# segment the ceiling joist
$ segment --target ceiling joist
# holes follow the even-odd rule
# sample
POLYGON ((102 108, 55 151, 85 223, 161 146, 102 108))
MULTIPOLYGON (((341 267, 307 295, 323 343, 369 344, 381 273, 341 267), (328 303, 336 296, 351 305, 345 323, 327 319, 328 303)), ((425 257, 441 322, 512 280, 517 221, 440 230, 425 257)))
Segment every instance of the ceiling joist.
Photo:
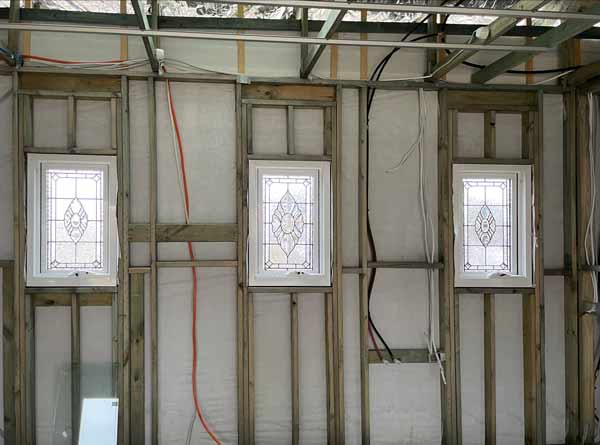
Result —
MULTIPOLYGON (((583 31, 594 26, 598 21, 594 19, 591 20, 583 19, 577 20, 567 20, 557 27, 553 28, 537 38, 533 42, 536 46, 541 47, 553 48, 577 35, 583 31)), ((538 54, 537 50, 530 53, 520 53, 512 52, 494 62, 481 70, 474 73, 471 77, 471 83, 485 83, 502 74, 516 66, 526 62, 532 55, 538 54)), ((585 14, 592 15, 600 13, 600 4, 597 4, 585 10, 585 14)))

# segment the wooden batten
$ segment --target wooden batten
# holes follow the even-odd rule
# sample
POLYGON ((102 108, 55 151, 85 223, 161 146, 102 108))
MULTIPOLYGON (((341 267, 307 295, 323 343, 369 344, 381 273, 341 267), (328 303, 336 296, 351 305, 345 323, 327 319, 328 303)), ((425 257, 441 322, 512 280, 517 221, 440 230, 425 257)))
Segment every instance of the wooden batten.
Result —
POLYGON ((121 92, 121 81, 120 77, 115 77, 91 75, 82 76, 67 74, 26 73, 21 73, 21 84, 20 88, 27 90, 42 90, 68 92, 112 92, 117 93, 121 92))
POLYGON ((335 91, 335 87, 331 86, 297 85, 292 84, 286 85, 274 85, 254 83, 249 85, 242 85, 242 97, 246 99, 289 100, 316 101, 334 101, 336 96, 335 91))
MULTIPOLYGON (((156 242, 182 242, 186 241, 203 242, 235 242, 237 239, 237 224, 156 224, 156 242)), ((150 241, 150 224, 129 224, 128 238, 130 242, 146 242, 150 241)))

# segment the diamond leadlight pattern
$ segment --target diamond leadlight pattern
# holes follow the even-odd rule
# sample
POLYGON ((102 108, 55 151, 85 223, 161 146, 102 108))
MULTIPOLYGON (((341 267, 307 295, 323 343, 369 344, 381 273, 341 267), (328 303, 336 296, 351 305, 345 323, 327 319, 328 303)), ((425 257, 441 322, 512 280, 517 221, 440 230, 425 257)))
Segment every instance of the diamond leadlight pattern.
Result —
POLYGON ((464 194, 463 209, 464 214, 463 235, 464 262, 463 266, 465 271, 492 272, 510 271, 512 267, 512 193, 513 181, 509 178, 504 177, 500 178, 483 178, 463 179, 464 194))
POLYGON ((304 230, 304 217, 300 209, 293 196, 287 191, 281 199, 274 212, 272 218, 272 231, 281 248, 288 257, 296 246, 300 239, 304 230))
POLYGON ((483 205, 476 218, 475 223, 475 231, 479 240, 484 247, 487 247, 494 236, 496 232, 496 223, 493 215, 491 211, 487 205, 483 205))
POLYGON ((47 270, 102 270, 104 266, 104 250, 105 174, 104 170, 88 169, 47 168, 45 172, 44 204, 46 217, 45 222, 46 264, 47 270))
POLYGON ((71 202, 64 215, 64 225, 68 235, 74 243, 78 243, 80 241, 86 230, 88 225, 88 215, 79 199, 75 198, 71 202))
POLYGON ((319 247, 315 244, 319 241, 313 235, 314 222, 313 217, 317 205, 314 201, 315 177, 300 175, 264 175, 263 180, 263 246, 264 266, 265 270, 287 270, 294 271, 311 270, 315 267, 313 253, 319 247))

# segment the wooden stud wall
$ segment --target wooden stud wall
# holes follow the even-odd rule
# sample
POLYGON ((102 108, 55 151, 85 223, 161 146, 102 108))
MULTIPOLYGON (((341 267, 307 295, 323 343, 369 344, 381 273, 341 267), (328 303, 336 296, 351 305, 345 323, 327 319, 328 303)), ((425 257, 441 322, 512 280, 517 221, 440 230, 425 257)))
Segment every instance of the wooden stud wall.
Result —
MULTIPOLYGON (((496 341, 495 328, 495 296, 491 293, 484 293, 484 382, 485 412, 485 445, 496 445, 496 352, 495 345, 496 341)), ((484 157, 492 159, 496 157, 496 111, 487 111, 484 115, 484 157)))
POLYGON ((584 271, 582 266, 587 264, 584 246, 587 226, 591 209, 591 189, 590 158, 588 148, 590 135, 589 116, 589 110, 590 104, 586 95, 578 93, 577 100, 577 223, 577 260, 580 267, 577 280, 578 292, 578 345, 579 355, 578 359, 579 389, 579 426, 578 443, 594 443, 595 428, 596 424, 594 408, 594 397, 595 375, 594 353, 596 333, 596 319, 597 315, 593 313, 593 286, 591 273, 584 271))
POLYGON ((333 262, 332 287, 312 288, 310 292, 323 292, 325 300, 325 323, 327 398, 327 428, 328 443, 344 444, 343 352, 342 343, 343 337, 341 281, 342 266, 341 261, 341 178, 339 154, 340 110, 341 88, 318 88, 296 85, 277 86, 273 85, 237 85, 238 113, 238 225, 240 229, 238 241, 238 395, 239 443, 249 444, 254 443, 254 363, 253 294, 266 292, 287 293, 290 297, 291 380, 292 422, 292 444, 298 444, 300 439, 300 396, 298 340, 298 294, 306 290, 300 287, 248 287, 246 258, 248 223, 247 195, 248 191, 248 159, 325 160, 332 162, 333 216, 333 262), (253 108, 258 107, 283 107, 286 112, 287 149, 285 155, 263 155, 254 153, 252 116, 253 108), (297 107, 322 109, 323 115, 324 137, 323 155, 309 157, 297 153, 295 148, 294 115, 297 107))
MULTIPOLYGON (((324 109, 325 145, 321 159, 331 160, 334 201, 333 286, 319 290, 325 294, 325 318, 328 443, 344 443, 343 310, 341 288, 342 272, 359 274, 360 308, 361 424, 363 445, 370 443, 368 365, 378 361, 368 349, 366 307, 368 272, 372 267, 426 267, 421 263, 370 264, 366 242, 366 87, 359 89, 359 267, 341 267, 341 87, 261 84, 236 85, 237 171, 237 224, 197 225, 168 225, 157 223, 157 167, 155 80, 148 77, 151 185, 149 224, 129 224, 128 78, 24 73, 14 76, 13 134, 14 170, 15 220, 15 261, 3 266, 5 436, 26 444, 34 444, 34 308, 53 305, 72 307, 73 408, 78 412, 79 310, 81 306, 115 306, 118 393, 121 402, 118 443, 139 443, 144 436, 144 273, 149 273, 150 322, 152 444, 158 444, 157 274, 160 267, 190 267, 187 262, 160 262, 157 257, 158 241, 237 241, 237 259, 196 265, 238 267, 237 308, 238 444, 254 444, 254 374, 253 293, 259 289, 248 288, 246 272, 248 158, 261 158, 252 149, 252 108, 260 106, 285 106, 288 114, 288 152, 285 159, 306 159, 294 151, 293 129, 295 108, 309 106, 324 109), (77 148, 75 121, 77 98, 86 97, 110 101, 117 122, 112 151, 119 159, 119 226, 121 245, 120 287, 113 289, 26 289, 23 275, 25 256, 25 152, 36 152, 32 131, 32 96, 42 94, 65 98, 69 104, 69 148, 77 148), (148 267, 128 268, 128 240, 150 242, 151 262, 148 267)), ((526 444, 545 445, 545 409, 542 206, 542 95, 528 92, 439 91, 439 142, 438 147, 440 264, 435 267, 440 269, 440 346, 445 356, 444 369, 447 385, 442 385, 442 435, 444 444, 461 444, 459 293, 484 293, 485 432, 487 444, 495 444, 495 373, 494 294, 523 293, 525 421, 526 444), (522 162, 533 166, 534 179, 535 289, 454 288, 454 269, 452 199, 452 164, 458 162, 522 162), (458 112, 485 113, 485 158, 494 158, 495 113, 520 113, 523 121, 523 160, 455 159, 458 112)), ((591 288, 590 273, 577 265, 586 263, 582 245, 589 207, 587 97, 574 91, 565 95, 566 122, 565 145, 565 271, 565 304, 567 443, 591 442, 589 432, 595 427, 593 391, 594 377, 593 355, 594 321, 590 313, 591 288)), ((301 288, 289 288, 292 356, 292 443, 299 443, 299 374, 297 304, 301 288)), ((406 362, 424 362, 432 360, 425 350, 394 350, 406 362)), ((282 292, 281 287, 263 291, 282 292)))
POLYGON ((494 294, 511 293, 522 294, 523 302, 524 400, 525 444, 545 444, 544 317, 543 288, 544 270, 543 263, 542 208, 543 163, 542 126, 543 95, 533 93, 515 93, 507 96, 497 92, 442 92, 439 97, 440 119, 438 163, 439 175, 439 208, 440 245, 445 266, 440 276, 440 325, 441 345, 446 355, 445 371, 447 383, 442 389, 443 443, 448 444, 462 444, 459 315, 459 294, 464 293, 482 293, 484 300, 484 358, 485 422, 485 444, 496 444, 495 321, 494 294), (497 112, 517 114, 522 118, 523 157, 533 168, 533 229, 535 244, 534 254, 535 286, 531 288, 454 288, 454 246, 452 206, 452 163, 468 163, 507 164, 506 160, 494 160, 496 140, 495 125, 497 112), (485 163, 480 159, 453 158, 457 148, 458 111, 465 113, 484 113, 484 149, 485 163))
MULTIPOLYGON (((122 181, 128 178, 128 171, 124 171, 121 165, 126 147, 122 147, 122 133, 126 131, 121 125, 121 92, 127 93, 127 85, 120 91, 114 88, 115 84, 96 77, 80 79, 76 76, 31 76, 15 74, 13 78, 13 120, 15 239, 15 266, 8 265, 4 272, 5 310, 4 315, 6 352, 14 351, 9 358, 5 356, 5 364, 11 368, 5 373, 5 411, 7 420, 7 436, 10 443, 34 444, 36 440, 35 433, 35 311, 37 307, 62 305, 71 307, 71 406, 72 442, 77 443, 81 401, 80 378, 81 351, 80 340, 80 306, 119 306, 122 299, 114 299, 110 288, 34 288, 25 286, 24 278, 25 248, 25 184, 26 164, 25 153, 49 152, 36 147, 33 138, 33 97, 63 98, 67 103, 67 147, 55 152, 68 153, 76 146, 76 106, 78 98, 89 98, 111 101, 113 140, 118 142, 118 150, 112 150, 110 154, 119 155, 119 221, 127 221, 123 214, 128 189, 122 181), (69 91, 60 91, 58 79, 62 80, 69 91), (12 270, 13 278, 8 280, 5 273, 12 270), (92 89, 99 86, 100 92, 92 89), (11 385, 11 374, 15 381, 11 385)), ((116 336, 120 339, 126 339, 130 328, 123 326, 116 336)), ((122 384, 123 374, 117 374, 119 391, 128 390, 122 384)), ((127 408, 126 397, 121 397, 123 409, 119 411, 121 417, 127 408)), ((126 280, 121 279, 120 289, 126 288, 126 280)), ((120 245, 127 246, 126 240, 120 245)), ((122 233, 127 233, 126 225, 122 233)), ((128 421, 119 424, 124 426, 128 421)))

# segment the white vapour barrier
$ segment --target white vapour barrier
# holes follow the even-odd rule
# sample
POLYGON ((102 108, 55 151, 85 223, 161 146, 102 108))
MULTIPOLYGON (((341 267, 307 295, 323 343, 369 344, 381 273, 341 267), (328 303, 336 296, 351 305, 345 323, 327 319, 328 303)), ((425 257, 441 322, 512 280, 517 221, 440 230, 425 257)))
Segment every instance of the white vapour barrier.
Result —
MULTIPOLYGON (((422 227, 418 210, 416 156, 394 173, 386 174, 413 142, 417 131, 417 92, 378 91, 371 112, 371 167, 370 202, 372 223, 380 260, 423 260, 422 227)), ((202 223, 235 222, 235 128, 234 87, 228 84, 171 83, 184 144, 192 204, 191 222, 202 223)), ((210 425, 227 444, 237 440, 235 297, 236 274, 234 269, 200 269, 198 275, 198 382, 201 406, 210 425)), ((191 273, 189 269, 167 269, 159 273, 159 438, 161 444, 184 443, 193 413, 191 390, 191 273)), ((372 365, 370 369, 372 443, 440 443, 440 380, 436 364, 372 365)), ((256 437, 259 444, 284 443, 291 438, 289 314, 289 299, 284 295, 255 295, 256 356, 256 437)), ((36 426, 39 445, 50 444, 57 423, 70 427, 68 369, 70 365, 69 308, 41 308, 36 311, 36 426), (52 407, 63 403, 60 413, 52 407)), ((392 348, 425 347, 426 308, 426 276, 424 272, 378 271, 372 302, 373 318, 392 348)), ((322 444, 326 433, 323 316, 323 295, 299 295, 300 349, 300 426, 302 443, 322 444)), ((523 443, 521 306, 520 295, 497 298, 498 440, 504 444, 523 443)), ((481 295, 460 296, 461 372, 463 443, 480 444, 483 437, 483 307, 481 295)), ((546 94, 544 113, 544 226, 546 267, 562 267, 562 97, 546 94)), ((562 277, 550 277, 546 279, 546 309, 547 434, 549 444, 564 441, 564 342, 562 277)), ((342 137, 344 266, 357 265, 357 207, 358 95, 355 89, 343 90, 342 137)), ((145 81, 130 81, 131 169, 131 222, 148 222, 149 180, 147 86, 145 81)), ((344 274, 344 366, 346 443, 360 444, 360 374, 358 328, 358 279, 344 274)), ((157 82, 159 222, 183 223, 184 218, 172 149, 164 82, 157 82)), ((32 53, 69 59, 104 60, 119 57, 119 37, 81 36, 76 46, 72 35, 33 34, 32 53)), ((162 40, 169 56, 214 69, 236 72, 235 44, 162 40)), ((7 228, 0 240, 0 258, 12 258, 11 118, 0 120, 0 226, 7 228)), ((298 48, 290 45, 247 45, 247 70, 250 75, 297 75, 298 48)), ((91 364, 110 361, 110 318, 104 310, 85 309, 81 313, 89 327, 82 326, 82 351, 91 364)), ((428 115, 425 137, 425 182, 432 220, 437 223, 437 94, 425 93, 428 115)), ((285 117, 277 112, 256 109, 254 117, 256 152, 282 152, 285 140, 285 117)), ((50 146, 65 142, 66 124, 54 103, 35 100, 35 143, 50 146)), ((312 111, 298 111, 296 118, 297 152, 314 154, 322 143, 322 120, 312 111)), ((459 115, 459 151, 462 156, 481 156, 484 120, 480 115, 459 115)), ((99 105, 84 102, 77 120, 78 137, 91 147, 99 141, 93 133, 106 128, 106 110, 99 105)), ((497 115, 498 156, 513 157, 520 153, 520 122, 512 116, 497 115)), ((384 79, 421 75, 425 62, 423 51, 403 49, 390 61, 384 79)), ((359 49, 339 47, 339 78, 358 78, 359 49)), ((234 243, 194 243, 198 258, 235 258, 234 243)), ((11 77, 0 75, 0 115, 11 116, 11 77)), ((184 243, 159 244, 160 259, 184 259, 188 256, 184 243)), ((146 407, 148 432, 150 408, 149 315, 146 311, 146 407)), ((132 265, 147 265, 150 258, 147 243, 132 244, 132 265)), ((130 57, 146 57, 140 39, 130 38, 130 57)), ((328 49, 315 69, 316 76, 329 77, 328 49)), ((369 48, 369 65, 371 70, 387 50, 369 48)), ((193 443, 210 443, 198 422, 194 425, 193 443)), ((466 81, 472 70, 461 66, 448 79, 466 81)), ((536 67, 553 65, 555 55, 536 56, 536 67)), ((522 83, 523 78, 506 75, 497 80, 522 83)), ((492 56, 480 53, 471 60, 488 62, 492 56)), ((146 306, 149 296, 146 278, 146 306)))

